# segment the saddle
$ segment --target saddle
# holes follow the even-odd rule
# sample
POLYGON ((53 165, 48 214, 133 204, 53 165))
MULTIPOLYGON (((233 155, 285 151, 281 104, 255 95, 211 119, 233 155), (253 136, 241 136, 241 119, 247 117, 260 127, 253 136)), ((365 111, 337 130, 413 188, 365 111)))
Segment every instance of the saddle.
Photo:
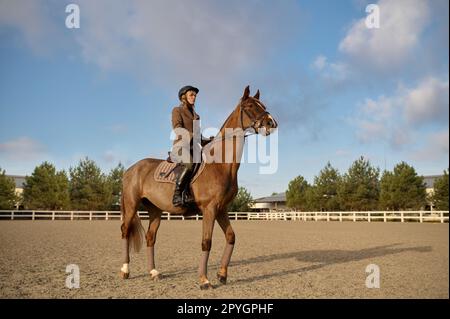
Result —
MULTIPOLYGON (((177 177, 179 174, 181 166, 177 163, 167 160, 163 160, 157 167, 155 171, 154 176, 155 181, 175 184, 177 177)), ((194 167, 192 172, 192 176, 190 180, 190 184, 192 184, 202 172, 205 166, 205 162, 197 163, 194 167)))

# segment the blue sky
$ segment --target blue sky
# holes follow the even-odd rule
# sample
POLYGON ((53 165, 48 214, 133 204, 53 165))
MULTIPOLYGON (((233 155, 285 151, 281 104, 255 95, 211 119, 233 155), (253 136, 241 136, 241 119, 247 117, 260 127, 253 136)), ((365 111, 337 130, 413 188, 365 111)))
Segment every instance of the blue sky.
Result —
POLYGON ((278 168, 275 174, 259 174, 259 164, 242 163, 239 173, 239 184, 249 189, 255 198, 286 190, 289 180, 300 174, 311 182, 328 161, 342 173, 361 155, 369 159, 374 166, 391 170, 399 161, 406 161, 422 175, 439 174, 448 167, 449 151, 448 0, 371 1, 380 7, 380 29, 368 29, 365 25, 367 0, 338 1, 148 1, 24 1, 0 0, 0 167, 10 174, 29 175, 42 161, 51 161, 59 169, 68 169, 85 156, 94 159, 105 173, 121 161, 126 167, 145 157, 165 158, 170 147, 170 116, 172 107, 178 104, 177 93, 181 86, 191 84, 200 88, 195 108, 201 116, 203 128, 218 128, 237 103, 248 83, 253 93, 260 88, 261 98, 278 122, 278 168), (80 29, 67 29, 65 8, 70 2, 80 6, 80 29))

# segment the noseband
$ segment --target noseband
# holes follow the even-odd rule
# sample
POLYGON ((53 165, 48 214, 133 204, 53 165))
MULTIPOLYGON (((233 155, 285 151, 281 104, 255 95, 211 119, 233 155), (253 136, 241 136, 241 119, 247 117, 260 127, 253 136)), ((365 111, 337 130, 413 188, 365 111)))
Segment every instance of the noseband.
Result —
POLYGON ((240 107, 240 128, 245 131, 245 130, 249 128, 253 128, 254 132, 250 134, 246 135, 244 135, 244 137, 255 134, 262 126, 262 123, 265 118, 269 116, 269 112, 265 111, 261 112, 256 118, 252 118, 252 117, 245 108, 243 108, 241 104, 240 107), (244 129, 243 122, 243 114, 244 112, 251 121, 252 119, 251 125, 248 127, 244 129))

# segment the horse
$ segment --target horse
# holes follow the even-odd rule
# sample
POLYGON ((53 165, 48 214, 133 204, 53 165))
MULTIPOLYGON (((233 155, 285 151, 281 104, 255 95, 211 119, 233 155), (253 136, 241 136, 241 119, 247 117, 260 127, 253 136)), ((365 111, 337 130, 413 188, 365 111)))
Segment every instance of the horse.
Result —
MULTIPOLYGON (((155 170, 164 159, 146 158, 135 163, 124 172, 122 183, 121 206, 122 221, 121 230, 123 246, 123 265, 119 275, 124 279, 129 278, 130 248, 138 252, 141 248, 144 235, 144 230, 137 212, 140 202, 144 205, 149 214, 149 227, 145 235, 147 247, 147 265, 152 280, 159 280, 161 276, 160 272, 156 270, 154 256, 154 246, 163 211, 176 215, 187 215, 192 214, 192 209, 184 206, 178 207, 173 206, 172 199, 174 188, 174 184, 157 182, 153 177, 155 170)), ((220 269, 216 275, 221 284, 226 284, 228 275, 228 268, 235 243, 235 234, 229 220, 227 209, 228 204, 233 200, 238 191, 237 175, 245 139, 233 136, 232 160, 228 161, 223 160, 227 154, 222 154, 220 162, 205 163, 201 173, 191 184, 191 190, 195 200, 195 206, 202 215, 202 240, 201 244, 202 254, 199 269, 199 285, 202 290, 214 288, 207 278, 207 268, 209 255, 211 248, 214 224, 216 220, 225 234, 226 245, 222 256, 220 269)), ((231 129, 241 129, 244 133, 249 131, 253 134, 269 135, 278 125, 276 121, 259 98, 260 94, 259 89, 254 96, 250 96, 250 87, 246 86, 243 94, 234 110, 225 121, 217 135, 208 146, 218 146, 223 150, 227 150, 227 132, 231 129)))

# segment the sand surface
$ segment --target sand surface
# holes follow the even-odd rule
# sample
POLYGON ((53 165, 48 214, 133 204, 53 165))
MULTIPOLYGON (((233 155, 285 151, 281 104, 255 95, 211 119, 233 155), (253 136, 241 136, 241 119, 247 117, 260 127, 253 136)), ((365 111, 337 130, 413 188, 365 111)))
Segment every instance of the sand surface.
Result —
MULTIPOLYGON (((449 224, 338 222, 264 221, 232 221, 236 236, 236 246, 229 270, 228 285, 220 286, 215 276, 225 242, 220 226, 215 226, 209 265, 209 278, 216 289, 201 292, 197 284, 197 271, 201 250, 201 221, 181 221, 162 221, 157 237, 156 250, 156 267, 164 275, 163 279, 157 282, 151 281, 146 268, 145 248, 138 254, 132 253, 130 266, 131 274, 129 280, 122 280, 118 275, 122 262, 120 230, 120 221, 0 221, 0 298, 7 298, 449 298, 449 224), (80 289, 70 289, 66 287, 66 268, 67 264, 77 264, 80 270, 80 289), (380 288, 366 288, 366 267, 370 264, 376 264, 380 271, 380 288)), ((143 221, 146 229, 149 221, 143 221)))

